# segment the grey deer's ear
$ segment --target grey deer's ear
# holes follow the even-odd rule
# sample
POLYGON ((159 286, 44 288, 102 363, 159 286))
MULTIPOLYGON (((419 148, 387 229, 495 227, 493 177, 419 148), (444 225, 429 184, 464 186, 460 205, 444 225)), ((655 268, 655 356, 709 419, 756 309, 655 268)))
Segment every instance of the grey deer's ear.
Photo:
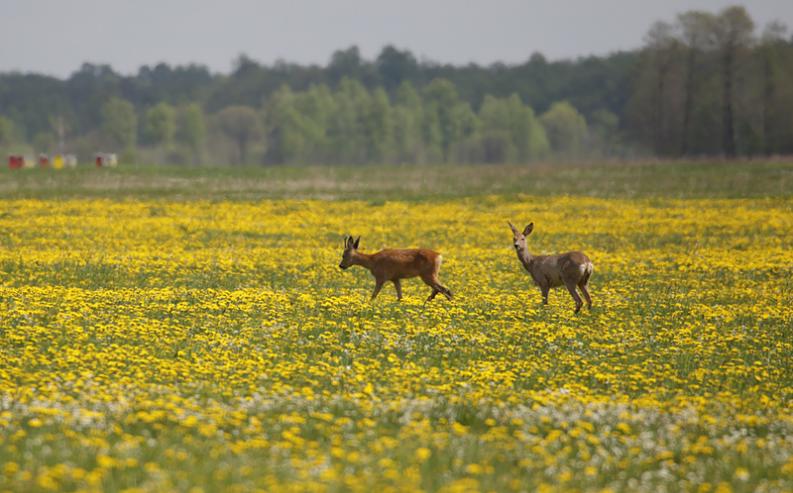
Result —
POLYGON ((513 233, 514 234, 518 234, 518 231, 516 227, 509 221, 507 221, 508 224, 513 233))
POLYGON ((353 244, 353 248, 357 250, 359 246, 360 239, 360 235, 354 242, 353 244))
POLYGON ((527 236, 533 231, 534 225, 534 223, 532 222, 526 226, 523 232, 524 237, 525 236, 527 236))

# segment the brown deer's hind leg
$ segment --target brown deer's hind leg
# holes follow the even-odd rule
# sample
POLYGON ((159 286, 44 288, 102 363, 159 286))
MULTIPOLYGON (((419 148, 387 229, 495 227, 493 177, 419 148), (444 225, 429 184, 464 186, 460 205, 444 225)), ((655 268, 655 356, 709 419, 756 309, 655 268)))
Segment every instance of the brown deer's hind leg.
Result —
POLYGON ((445 287, 441 285, 435 276, 422 276, 422 281, 429 286, 433 288, 433 291, 427 301, 431 301, 439 292, 445 296, 450 300, 452 299, 452 294, 450 290, 445 287))
POLYGON ((576 291, 576 286, 575 282, 569 281, 565 281, 565 285, 568 290, 575 301, 576 304, 575 313, 578 313, 583 305, 581 298, 576 291))
POLYGON ((587 307, 590 311, 592 307, 592 301, 589 293, 587 288, 588 288, 586 282, 581 282, 578 286, 579 288, 582 292, 587 303, 587 307))
POLYGON ((428 298, 425 300, 425 304, 433 300, 439 292, 438 290, 433 287, 432 291, 428 298))
POLYGON ((447 288, 441 285, 440 283, 436 281, 436 284, 435 289, 437 290, 445 296, 448 300, 452 300, 453 295, 451 291, 447 288))

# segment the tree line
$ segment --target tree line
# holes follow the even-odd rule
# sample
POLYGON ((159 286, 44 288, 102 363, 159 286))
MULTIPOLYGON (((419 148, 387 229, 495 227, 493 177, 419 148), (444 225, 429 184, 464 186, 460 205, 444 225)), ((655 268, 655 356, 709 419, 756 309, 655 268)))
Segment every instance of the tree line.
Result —
POLYGON ((241 55, 230 74, 213 74, 204 66, 143 66, 135 75, 120 75, 109 66, 86 64, 66 79, 23 73, 0 73, 0 148, 4 153, 71 152, 87 157, 100 150, 123 152, 122 159, 150 162, 327 163, 525 162, 556 157, 624 156, 762 155, 792 153, 793 139, 793 41, 782 24, 773 22, 759 31, 743 7, 731 7, 716 13, 689 10, 670 21, 659 21, 649 28, 643 49, 575 60, 549 61, 536 52, 525 63, 455 66, 417 60, 413 54, 387 45, 374 60, 363 60, 356 46, 335 52, 326 66, 291 64, 283 61, 266 66, 241 55))
POLYGON ((778 22, 772 22, 758 35, 755 24, 743 7, 730 7, 716 14, 700 11, 691 11, 680 14, 673 22, 659 21, 651 27, 646 37, 625 118, 635 140, 658 155, 673 156, 700 155, 755 155, 790 154, 793 150, 793 38, 788 38, 787 27, 778 22))

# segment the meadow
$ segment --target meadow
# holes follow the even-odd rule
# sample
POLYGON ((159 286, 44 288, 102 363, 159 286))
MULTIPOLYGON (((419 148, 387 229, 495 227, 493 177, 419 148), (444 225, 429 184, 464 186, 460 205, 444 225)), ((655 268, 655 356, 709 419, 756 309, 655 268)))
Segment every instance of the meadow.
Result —
POLYGON ((616 491, 781 492, 793 489, 793 163, 651 163, 630 165, 361 168, 133 168, 0 171, 0 491, 616 491), (440 278, 456 295, 424 305, 429 289, 417 279, 403 282, 404 299, 398 303, 390 283, 371 304, 372 279, 362 268, 338 269, 345 233, 361 235, 361 250, 371 252, 387 246, 434 248, 445 256, 440 278), (581 249, 594 261, 593 310, 575 315, 568 293, 555 289, 546 307, 515 256, 507 221, 536 224, 528 246, 535 254, 581 249))

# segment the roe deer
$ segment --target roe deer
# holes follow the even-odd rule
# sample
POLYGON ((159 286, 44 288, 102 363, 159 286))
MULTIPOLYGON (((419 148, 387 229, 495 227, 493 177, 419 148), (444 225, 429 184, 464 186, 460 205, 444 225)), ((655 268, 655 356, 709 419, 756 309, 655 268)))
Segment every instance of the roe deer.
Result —
POLYGON ((583 252, 574 251, 556 255, 540 256, 529 253, 526 243, 526 238, 533 230, 534 224, 530 223, 521 233, 508 221, 509 226, 513 233, 514 246, 519 260, 541 290, 544 305, 548 304, 548 296, 550 289, 563 285, 568 289, 576 304, 575 313, 579 312, 583 304, 581 298, 576 291, 576 287, 580 288, 587 302, 587 306, 591 310, 592 302, 588 289, 588 282, 593 272, 594 267, 591 261, 583 252))
POLYGON ((345 236, 343 255, 339 267, 344 270, 353 265, 360 265, 369 270, 375 278, 375 287, 370 300, 376 298, 385 282, 390 281, 394 283, 398 301, 402 296, 400 280, 419 276, 424 283, 431 287, 432 291, 425 303, 434 299, 439 292, 451 300, 453 295, 450 290, 440 284, 438 274, 442 260, 441 255, 431 250, 425 249, 385 249, 373 254, 367 254, 358 251, 360 236, 355 240, 350 236, 345 236))

